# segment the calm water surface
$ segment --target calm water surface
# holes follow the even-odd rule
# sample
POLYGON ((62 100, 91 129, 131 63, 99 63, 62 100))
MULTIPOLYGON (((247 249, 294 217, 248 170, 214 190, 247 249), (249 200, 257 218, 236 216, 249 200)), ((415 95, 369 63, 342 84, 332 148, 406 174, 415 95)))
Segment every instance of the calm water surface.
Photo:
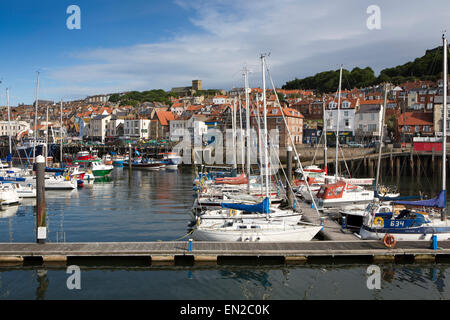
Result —
MULTIPOLYGON (((303 265, 288 265, 275 261, 265 263, 238 261, 209 266, 182 266, 164 267, 150 266, 142 261, 133 263, 121 262, 115 263, 93 260, 72 262, 81 267, 81 290, 69 290, 65 284, 69 276, 64 267, 52 266, 28 265, 17 267, 0 267, 0 299, 238 299, 400 299, 450 299, 450 261, 428 264, 401 263, 381 265, 382 278, 380 290, 368 290, 367 285, 367 268, 370 264, 359 261, 328 261, 314 262, 303 265)), ((130 179, 127 169, 115 168, 110 180, 86 185, 82 188, 71 192, 63 191, 46 192, 48 223, 48 242, 65 241, 69 242, 116 241, 143 241, 174 240, 186 234, 189 212, 193 203, 191 171, 167 172, 134 171, 130 179)), ((33 201, 26 201, 22 206, 0 212, 0 242, 35 242, 34 230, 35 222, 33 201)), ((427 193, 439 191, 439 177, 431 174, 421 178, 404 176, 400 179, 387 176, 382 179, 388 184, 399 184, 402 194, 416 194, 420 191, 427 193)))

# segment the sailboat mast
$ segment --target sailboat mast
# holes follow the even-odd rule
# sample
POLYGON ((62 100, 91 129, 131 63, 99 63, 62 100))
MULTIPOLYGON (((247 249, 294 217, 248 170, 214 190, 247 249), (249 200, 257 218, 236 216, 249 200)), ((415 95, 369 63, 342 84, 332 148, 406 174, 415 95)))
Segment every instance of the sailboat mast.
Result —
POLYGON ((46 130, 45 139, 46 137, 45 144, 45 166, 47 166, 48 148, 48 133, 49 128, 48 121, 48 106, 47 104, 46 111, 46 130))
POLYGON ((265 181, 266 193, 266 197, 268 197, 269 193, 269 188, 268 167, 268 154, 267 133, 268 133, 267 126, 267 115, 266 94, 266 90, 265 69, 265 55, 261 55, 262 69, 262 84, 263 90, 262 95, 263 99, 263 103, 264 125, 264 133, 263 137, 264 149, 264 154, 265 160, 264 158, 265 170, 265 181))
POLYGON ((247 153, 247 172, 248 182, 247 187, 249 194, 250 192, 250 171, 251 165, 250 161, 251 157, 250 152, 251 152, 250 147, 251 143, 250 138, 250 111, 249 96, 248 75, 248 71, 245 67, 244 72, 244 80, 245 94, 246 116, 246 121, 247 153))
POLYGON ((259 98, 258 94, 256 94, 256 95, 257 117, 258 137, 259 153, 260 173, 260 180, 261 196, 263 193, 264 178, 263 171, 263 154, 262 139, 261 135, 262 135, 261 129, 260 118, 259 98))
POLYGON ((323 128, 324 146, 324 170, 326 175, 327 173, 327 162, 328 164, 327 155, 327 131, 326 112, 326 107, 325 109, 326 104, 325 97, 323 97, 323 128))
POLYGON ((38 98, 39 80, 39 72, 37 72, 37 79, 36 92, 35 111, 35 127, 34 134, 33 153, 33 161, 35 161, 36 155, 35 153, 36 149, 37 130, 37 125, 38 107, 38 98))
POLYGON ((447 84, 448 78, 448 68, 447 64, 448 42, 444 34, 443 36, 443 112, 443 137, 442 148, 443 152, 442 169, 442 177, 443 181, 442 190, 445 191, 445 205, 441 212, 441 220, 446 220, 446 152, 447 130, 447 115, 448 109, 447 100, 448 82, 447 84))
POLYGON ((240 137, 241 153, 241 157, 242 173, 244 173, 245 169, 245 155, 244 148, 245 150, 244 139, 244 135, 242 117, 242 104, 240 94, 239 95, 239 107, 240 125, 240 137))
POLYGON ((337 112, 337 116, 336 135, 336 152, 335 171, 335 179, 337 182, 338 174, 338 159, 339 139, 339 134, 340 114, 340 109, 341 95, 342 75, 342 64, 340 68, 339 84, 338 99, 337 112))
POLYGON ((384 135, 384 122, 386 109, 387 101, 387 93, 388 95, 387 83, 385 83, 384 91, 384 103, 381 107, 382 109, 380 115, 381 119, 380 124, 380 140, 378 156, 376 179, 375 189, 376 188, 377 189, 379 184, 379 180, 381 163, 381 158, 383 145, 384 135))
POLYGON ((233 170, 233 174, 235 174, 236 173, 237 165, 236 143, 236 96, 233 101, 232 120, 232 133, 233 137, 232 138, 233 164, 232 166, 233 170))
POLYGON ((63 103, 61 98, 60 105, 60 167, 62 166, 63 160, 63 134, 62 132, 63 128, 62 117, 63 103))
POLYGON ((9 153, 12 157, 12 144, 11 135, 10 110, 9 92, 9 88, 6 88, 7 107, 8 113, 8 127, 9 145, 9 153))

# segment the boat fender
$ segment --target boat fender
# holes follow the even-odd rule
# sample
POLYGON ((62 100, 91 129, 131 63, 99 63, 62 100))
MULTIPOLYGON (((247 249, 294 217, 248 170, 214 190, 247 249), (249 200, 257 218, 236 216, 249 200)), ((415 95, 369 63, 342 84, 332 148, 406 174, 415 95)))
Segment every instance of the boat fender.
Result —
POLYGON ((389 248, 393 248, 395 246, 396 242, 396 241, 395 237, 391 234, 385 234, 383 241, 385 247, 389 248))

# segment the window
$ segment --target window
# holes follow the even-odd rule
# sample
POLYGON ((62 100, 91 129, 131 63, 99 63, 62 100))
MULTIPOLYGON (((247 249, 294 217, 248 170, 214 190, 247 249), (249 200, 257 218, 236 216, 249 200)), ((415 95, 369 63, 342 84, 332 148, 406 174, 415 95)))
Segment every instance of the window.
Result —
POLYGON ((349 127, 350 126, 350 122, 349 119, 345 119, 345 127, 349 127))
POLYGON ((363 120, 363 114, 360 114, 360 120, 363 120))
POLYGON ((430 126, 424 126, 423 129, 424 132, 431 132, 430 126))
POLYGON ((433 103, 428 103, 427 106, 428 111, 429 110, 433 109, 433 103))
POLYGON ((344 116, 347 117, 349 116, 349 112, 348 111, 344 111, 344 116))
POLYGON ((373 112, 371 115, 371 121, 374 121, 375 119, 375 115, 373 112))
POLYGON ((375 132, 377 129, 377 125, 375 124, 369 124, 368 127, 368 131, 371 132, 375 132))
POLYGON ((420 132, 420 126, 415 126, 415 132, 420 132))

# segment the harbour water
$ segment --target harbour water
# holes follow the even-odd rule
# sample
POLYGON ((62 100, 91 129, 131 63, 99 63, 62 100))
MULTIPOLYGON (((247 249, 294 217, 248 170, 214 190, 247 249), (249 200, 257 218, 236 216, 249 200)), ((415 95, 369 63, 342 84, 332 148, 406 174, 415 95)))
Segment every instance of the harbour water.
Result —
MULTIPOLYGON (((160 266, 150 265, 144 261, 130 261, 106 262, 100 259, 77 262, 81 269, 81 289, 68 290, 66 267, 28 263, 19 267, 0 267, 0 299, 175 299, 179 300, 226 299, 272 299, 276 300, 325 299, 450 299, 450 261, 441 261, 434 263, 414 263, 407 261, 379 265, 381 270, 381 289, 369 289, 367 285, 369 262, 355 260, 333 261, 319 260, 300 265, 287 265, 277 260, 264 262, 235 260, 212 265, 190 265, 160 266)), ((95 182, 75 191, 46 192, 48 231, 48 242, 86 242, 175 240, 186 234, 193 199, 192 182, 192 171, 164 172, 133 171, 131 178, 126 168, 115 168, 110 179, 95 182)), ((0 212, 0 242, 35 242, 34 228, 35 222, 33 201, 27 201, 19 207, 0 212)), ((436 192, 440 189, 439 176, 430 174, 421 178, 404 176, 399 182, 397 178, 383 177, 385 184, 400 184, 399 191, 403 194, 417 194, 421 191, 429 191, 432 185, 436 192)))

